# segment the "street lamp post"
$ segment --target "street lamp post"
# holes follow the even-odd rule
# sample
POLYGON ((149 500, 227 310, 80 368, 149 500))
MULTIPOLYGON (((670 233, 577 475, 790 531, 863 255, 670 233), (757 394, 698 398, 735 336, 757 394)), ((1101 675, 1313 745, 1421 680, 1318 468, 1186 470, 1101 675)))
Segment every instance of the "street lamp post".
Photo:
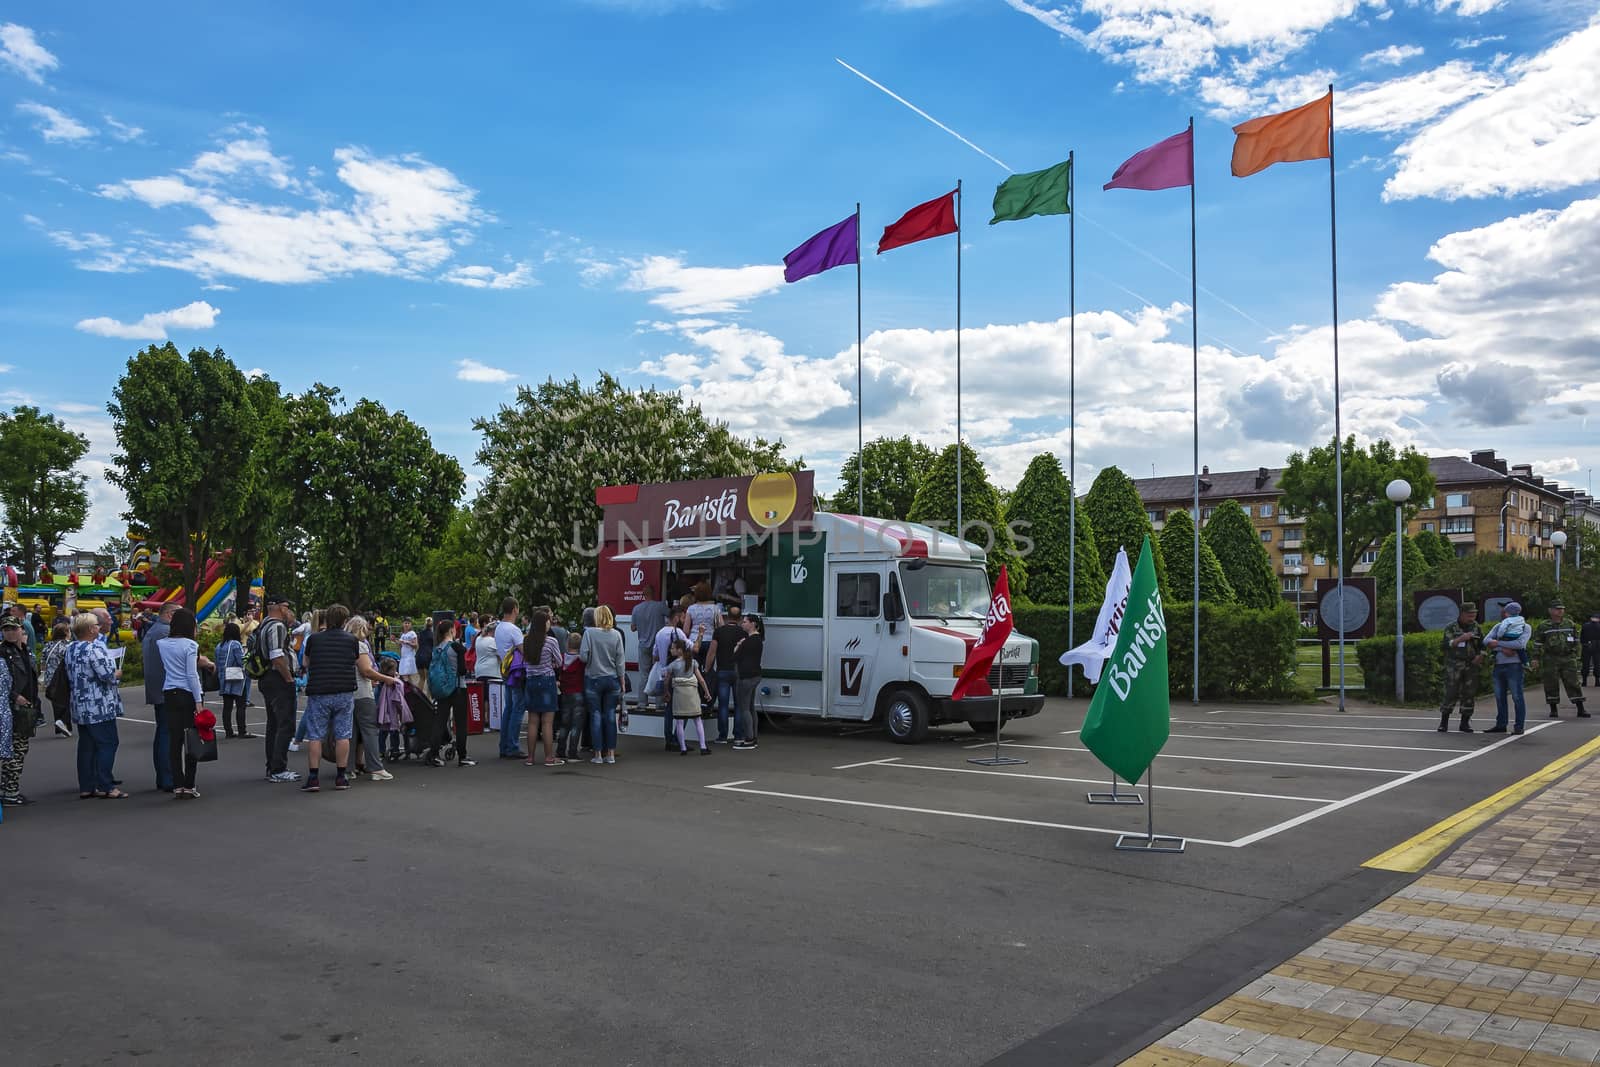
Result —
POLYGON ((1396 634, 1395 657, 1395 688, 1397 701, 1403 703, 1405 699, 1405 684, 1403 612, 1403 571, 1404 505, 1411 494, 1411 486, 1404 479, 1396 479, 1387 484, 1386 493, 1388 499, 1396 505, 1396 541, 1395 545, 1396 565, 1396 634))
POLYGON ((1552 533, 1550 540, 1555 549, 1555 583, 1558 590, 1560 586, 1562 557, 1564 553, 1564 547, 1568 540, 1566 532, 1558 529, 1552 533))

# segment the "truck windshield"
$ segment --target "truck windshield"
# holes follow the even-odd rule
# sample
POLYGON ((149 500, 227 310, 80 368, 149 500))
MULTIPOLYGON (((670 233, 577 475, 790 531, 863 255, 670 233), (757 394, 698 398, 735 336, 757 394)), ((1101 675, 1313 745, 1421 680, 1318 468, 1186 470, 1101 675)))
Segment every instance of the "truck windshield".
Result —
POLYGON ((980 566, 937 564, 931 563, 918 568, 902 565, 899 576, 907 613, 913 618, 984 618, 990 606, 990 588, 986 571, 980 566))

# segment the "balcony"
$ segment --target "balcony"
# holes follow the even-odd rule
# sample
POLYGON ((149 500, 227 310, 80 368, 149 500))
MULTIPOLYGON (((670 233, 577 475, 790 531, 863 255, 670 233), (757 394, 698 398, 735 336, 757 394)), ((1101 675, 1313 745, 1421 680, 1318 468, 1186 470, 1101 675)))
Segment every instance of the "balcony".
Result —
MULTIPOLYGON (((1280 543, 1281 547, 1286 551, 1298 551, 1303 547, 1304 541, 1302 538, 1296 537, 1292 539, 1285 537, 1280 543)), ((1292 532, 1299 533, 1299 531, 1293 531, 1292 532)))
POLYGON ((1277 520, 1280 525, 1299 524, 1303 525, 1305 522, 1305 517, 1280 513, 1277 520))
POLYGON ((1477 512, 1473 505, 1465 505, 1467 506, 1448 507, 1445 510, 1446 517, 1464 516, 1472 516, 1477 512))
POLYGON ((1463 543, 1470 544, 1475 542, 1476 536, 1473 531, 1447 531, 1442 536, 1452 543, 1461 544, 1463 543))
POLYGON ((1282 575, 1305 575, 1309 574, 1309 568, 1303 565, 1297 565, 1285 564, 1280 568, 1282 575))

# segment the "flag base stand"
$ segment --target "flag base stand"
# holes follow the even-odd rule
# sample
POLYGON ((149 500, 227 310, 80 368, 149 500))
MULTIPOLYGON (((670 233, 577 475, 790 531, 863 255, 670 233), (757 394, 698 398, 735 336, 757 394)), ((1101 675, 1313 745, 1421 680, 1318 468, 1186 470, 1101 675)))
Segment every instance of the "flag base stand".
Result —
POLYGON ((1111 792, 1086 792, 1086 799, 1089 804, 1139 805, 1144 803, 1144 799, 1137 791, 1125 793, 1119 791, 1117 775, 1113 774, 1111 782, 1111 792))
POLYGON ((1146 834, 1126 833, 1119 836, 1114 845, 1115 850, 1149 853, 1180 854, 1186 851, 1186 839, 1174 835, 1155 835, 1153 821, 1153 784, 1151 772, 1147 770, 1146 787, 1151 796, 1151 802, 1147 807, 1147 829, 1146 834))
POLYGON ((1027 760, 1012 757, 1000 756, 990 756, 992 757, 970 758, 966 762, 982 766, 1018 766, 1027 764, 1027 760))

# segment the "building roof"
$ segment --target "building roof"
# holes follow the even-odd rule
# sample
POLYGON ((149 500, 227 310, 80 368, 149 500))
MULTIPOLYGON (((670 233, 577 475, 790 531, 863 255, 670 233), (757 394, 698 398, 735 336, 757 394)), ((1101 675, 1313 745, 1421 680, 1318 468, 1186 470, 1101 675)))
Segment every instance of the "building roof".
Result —
POLYGON ((1482 466, 1460 456, 1430 457, 1430 470, 1439 486, 1473 483, 1497 483, 1505 481, 1508 476, 1494 469, 1482 466))
MULTIPOLYGON (((1279 483, 1285 468, 1259 468, 1247 470, 1216 472, 1202 471, 1200 499, 1215 501, 1280 495, 1279 483)), ((1554 483, 1541 480, 1530 480, 1518 474, 1508 474, 1480 465, 1462 456, 1441 456, 1429 458, 1430 470, 1439 486, 1471 484, 1496 484, 1514 480, 1528 488, 1555 496, 1561 494, 1554 483)), ((1193 494, 1193 474, 1133 480, 1142 501, 1159 503, 1189 501, 1193 494)))

